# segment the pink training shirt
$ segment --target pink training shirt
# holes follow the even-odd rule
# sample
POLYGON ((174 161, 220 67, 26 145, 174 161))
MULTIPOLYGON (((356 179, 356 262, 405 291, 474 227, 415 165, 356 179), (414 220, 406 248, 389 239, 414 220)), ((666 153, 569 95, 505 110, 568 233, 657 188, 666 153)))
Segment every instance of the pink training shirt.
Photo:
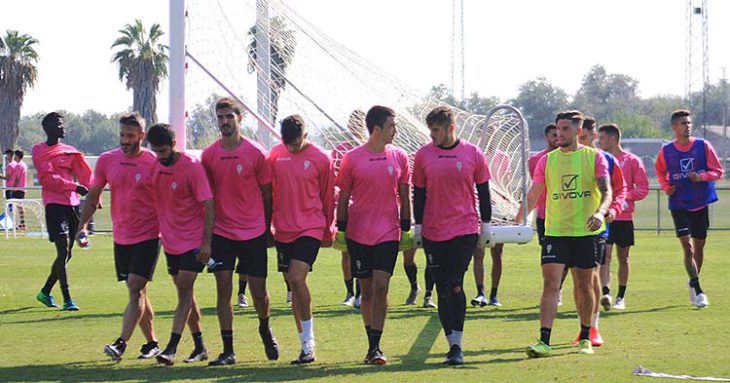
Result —
POLYGON ((400 240, 400 223, 398 185, 410 185, 410 173, 408 157, 405 151, 392 145, 387 145, 384 151, 379 153, 373 153, 364 144, 344 154, 336 184, 342 192, 349 193, 352 197, 352 203, 348 210, 347 238, 364 245, 373 245, 384 242, 400 240))
POLYGON ((91 186, 92 176, 92 170, 81 152, 72 146, 60 143, 49 147, 46 142, 35 144, 31 150, 33 163, 37 173, 39 182, 42 187, 42 197, 44 205, 57 204, 68 206, 78 206, 80 202, 79 197, 75 191, 77 184, 73 180, 74 175, 79 183, 87 188, 91 186))
POLYGON ((15 163, 14 180, 14 187, 21 188, 15 191, 26 191, 22 188, 25 188, 27 184, 27 166, 22 160, 15 163))
POLYGON ((480 218, 476 210, 475 184, 482 184, 490 180, 490 174, 486 158, 476 146, 461 139, 457 146, 451 149, 440 148, 432 143, 424 146, 416 152, 414 161, 413 180, 413 186, 426 189, 426 203, 424 211, 422 236, 432 241, 446 241, 459 236, 478 233, 480 218))
POLYGON ((622 211, 615 219, 619 221, 632 221, 635 209, 635 202, 642 200, 649 194, 649 183, 645 167, 643 162, 638 156, 626 151, 622 151, 616 157, 621 167, 627 191, 625 203, 622 211))
MULTIPOLYGON (((549 152, 546 148, 530 157, 528 162, 529 170, 531 177, 534 177, 536 168, 540 159, 549 153, 549 152)), ((537 214, 537 218, 545 220, 545 213, 546 199, 547 193, 545 190, 540 196, 536 205, 537 214)))
POLYGON ((323 241, 332 241, 333 234, 331 230, 334 214, 334 184, 335 180, 333 162, 327 153, 313 143, 309 144, 298 153, 291 153, 283 143, 272 148, 268 159, 273 177, 272 187, 273 193, 273 204, 272 225, 275 229, 274 237, 277 242, 290 243, 301 237, 306 236, 323 241))
MULTIPOLYGON (((700 174, 702 181, 715 181, 720 179, 723 177, 724 171, 718 159, 717 153, 712 145, 709 141, 705 140, 705 148, 707 167, 707 171, 700 174)), ((664 150, 660 150, 655 163, 655 170, 662 189, 666 191, 670 188, 669 175, 665 159, 663 154, 664 150)), ((672 141, 675 148, 680 151, 685 152, 689 151, 696 140, 695 137, 690 137, 688 143, 685 145, 681 145, 677 143, 676 139, 672 141)), ((702 209, 704 207, 697 209, 691 211, 693 211, 702 209)))
POLYGON ((157 161, 156 157, 153 152, 143 148, 138 156, 131 158, 126 156, 120 148, 102 153, 98 159, 94 171, 94 179, 93 186, 103 189, 109 183, 111 191, 111 213, 114 242, 123 245, 131 245, 159 237, 159 228, 157 216, 155 209, 154 192, 152 180, 152 171, 157 161))
POLYGON ((270 168, 266 160, 267 153, 261 146, 244 137, 241 143, 236 149, 228 150, 223 148, 221 140, 216 141, 204 150, 201 157, 211 188, 214 192, 216 217, 213 229, 213 233, 231 240, 240 241, 250 240, 262 235, 267 230, 261 186, 270 184, 272 180, 270 168))
POLYGON ((213 198, 203 167, 197 159, 185 153, 181 153, 179 157, 172 166, 164 166, 158 162, 154 164, 152 179, 155 199, 155 203, 163 246, 166 253, 173 255, 179 255, 201 247, 203 238, 205 217, 203 202, 213 198))
POLYGON ((13 187, 17 186, 15 184, 15 176, 16 178, 15 172, 17 163, 14 161, 10 161, 10 162, 6 164, 5 171, 5 175, 4 175, 6 179, 5 182, 7 188, 13 187))

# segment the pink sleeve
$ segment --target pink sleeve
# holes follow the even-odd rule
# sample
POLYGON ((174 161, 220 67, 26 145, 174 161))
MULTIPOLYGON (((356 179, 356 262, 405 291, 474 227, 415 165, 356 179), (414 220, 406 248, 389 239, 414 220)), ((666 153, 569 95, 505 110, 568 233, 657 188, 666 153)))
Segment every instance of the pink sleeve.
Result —
POLYGON ((350 162, 351 155, 345 154, 341 162, 339 173, 337 177, 336 184, 340 191, 346 193, 350 193, 352 189, 352 176, 351 174, 352 170, 350 162))
POLYGON ((595 173, 594 173, 596 178, 600 177, 604 177, 609 178, 608 169, 608 163, 604 155, 600 153, 596 153, 595 162, 595 173))
POLYGON ((255 169, 257 181, 260 186, 266 185, 272 183, 272 174, 271 167, 267 158, 267 153, 261 151, 261 155, 258 158, 256 164, 255 169))
POLYGON ((75 158, 72 167, 74 176, 76 177, 80 184, 86 187, 90 187, 92 183, 92 170, 85 158, 84 155, 79 153, 75 155, 75 158))
POLYGON ((540 158, 535 167, 534 172, 532 179, 533 183, 545 184, 545 174, 547 159, 547 155, 540 158))
POLYGON ((410 168, 407 154, 402 151, 398 151, 398 160, 402 169, 401 176, 399 180, 399 184, 411 185, 411 179, 410 168))
POLYGON ((632 177, 634 182, 633 189, 627 194, 627 199, 633 201, 639 201, 645 198, 649 192, 649 183, 645 167, 642 160, 637 157, 633 157, 631 161, 631 166, 633 177, 632 177))
POLYGON ((663 153, 663 147, 659 152, 655 164, 655 171, 659 182, 661 187, 666 192, 671 186, 669 182, 667 169, 666 164, 663 153))
POLYGON ((421 151, 417 151, 414 160, 413 174, 412 181, 414 187, 422 188, 426 188, 426 180, 425 173, 423 167, 423 154, 421 151))
POLYGON ((39 182, 43 188, 45 188, 51 191, 59 192, 74 191, 77 186, 75 182, 65 179, 53 171, 53 167, 50 161, 36 160, 36 156, 33 157, 34 166, 36 170, 39 182))
POLYGON ((482 184, 490 180, 491 178, 488 165, 487 163, 486 156, 477 150, 475 150, 476 155, 475 166, 475 182, 477 185, 482 184))
POLYGON ((107 155, 101 155, 97 161, 94 171, 93 183, 92 186, 102 189, 106 186, 108 182, 106 174, 108 165, 107 155))
POLYGON ((211 155, 210 150, 212 149, 207 149, 202 152, 201 159, 201 163, 203 167, 206 174, 211 191, 215 189, 213 176, 212 169, 212 164, 210 159, 211 155))
POLYGON ((334 161, 330 158, 323 156, 319 177, 319 181, 321 189, 320 196, 323 206, 325 218, 325 241, 328 241, 332 239, 332 234, 331 229, 334 218, 335 192, 334 185, 335 181, 334 166, 334 161))
POLYGON ((535 169, 536 166, 538 161, 538 157, 535 155, 534 155, 530 157, 528 161, 528 165, 529 173, 531 177, 534 175, 535 169))
POLYGON ((14 186, 15 186, 15 180, 14 182, 15 176, 15 167, 9 164, 5 166, 5 171, 6 185, 7 187, 14 186))
POLYGON ((705 141, 705 145, 707 168, 707 172, 700 174, 702 181, 714 181, 722 179, 724 171, 721 164, 718 159, 717 154, 714 148, 709 141, 705 141))
POLYGON ((201 163, 197 162, 192 162, 189 174, 193 193, 197 201, 201 203, 206 201, 212 199, 213 197, 207 178, 205 171, 201 163))
POLYGON ((614 168, 613 169, 613 174, 611 174, 611 181, 612 193, 613 197, 609 209, 614 217, 618 216, 622 212, 626 197, 626 187, 622 170, 616 161, 614 168))

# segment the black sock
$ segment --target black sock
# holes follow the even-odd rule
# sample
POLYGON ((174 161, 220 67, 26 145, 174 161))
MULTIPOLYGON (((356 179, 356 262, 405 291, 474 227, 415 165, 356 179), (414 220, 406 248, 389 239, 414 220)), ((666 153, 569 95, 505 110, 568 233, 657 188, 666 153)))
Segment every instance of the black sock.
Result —
POLYGON ((451 302, 450 307, 452 324, 451 329, 457 331, 463 331, 464 324, 466 311, 466 296, 462 288, 459 293, 451 293, 451 302))
POLYGON ((372 351, 376 349, 379 349, 379 344, 382 334, 382 330, 378 330, 370 329, 368 333, 369 352, 370 351, 372 351))
POLYGON ((479 295, 484 295, 484 285, 482 284, 477 284, 476 286, 478 294, 479 295))
POLYGON ((121 338, 117 338, 117 340, 112 344, 122 353, 124 353, 126 349, 126 342, 121 338))
POLYGON ((610 295, 610 288, 607 286, 603 286, 602 289, 602 294, 605 295, 610 295))
POLYGON ((492 288, 490 292, 490 300, 493 299, 495 299, 497 295, 497 292, 498 288, 492 288))
POLYGON ((619 285, 619 289, 618 291, 617 298, 623 298, 625 296, 626 288, 628 286, 623 286, 619 285))
POLYGON ((54 276, 49 276, 45 284, 41 290, 45 295, 50 295, 51 291, 57 280, 54 276))
POLYGON ((69 290, 68 286, 65 286, 61 288, 62 294, 65 302, 71 301, 70 291, 69 290))
POLYGON ((589 336, 591 327, 589 326, 585 326, 581 324, 581 327, 579 339, 583 340, 584 339, 589 339, 589 336))
POLYGON ((181 338, 181 334, 175 333, 171 333, 171 336, 168 344, 165 349, 166 354, 167 353, 171 353, 175 354, 177 350, 177 347, 181 338))
POLYGON ((261 318, 259 318, 259 332, 260 334, 264 334, 268 333, 270 329, 269 326, 269 317, 263 319, 261 318))
POLYGON ((690 287, 694 288, 696 294, 698 295, 703 293, 703 291, 700 286, 699 277, 694 278, 690 279, 689 283, 690 287))
MULTIPOLYGON (((427 293, 433 291, 435 285, 435 281, 433 276, 432 271, 427 268, 426 267, 424 276, 425 278, 425 288, 427 293)), ((428 294, 429 296, 432 294, 428 294)))
POLYGON ((550 344, 551 328, 546 327, 542 327, 540 330, 540 341, 549 346, 550 344))
POLYGON ((404 267, 407 277, 410 283, 411 289, 413 290, 417 289, 418 285, 417 284, 417 266, 414 262, 414 264, 406 265, 404 267))
POLYGON ((350 296, 354 296, 354 281, 351 277, 351 279, 347 280, 344 281, 346 287, 347 293, 350 296))
POLYGON ((196 351, 200 351, 204 349, 205 349, 202 334, 201 332, 195 332, 197 333, 192 333, 192 337, 194 342, 195 348, 196 351))
POLYGON ((234 352, 233 349, 233 331, 231 330, 221 330, 221 335, 224 348, 223 354, 231 354, 234 352))
POLYGON ((238 287, 239 285, 238 295, 245 294, 246 289, 247 285, 247 281, 245 280, 239 280, 239 282, 238 287))
POLYGON ((360 280, 358 279, 355 280, 355 284, 356 290, 355 297, 358 298, 361 296, 361 287, 360 280))

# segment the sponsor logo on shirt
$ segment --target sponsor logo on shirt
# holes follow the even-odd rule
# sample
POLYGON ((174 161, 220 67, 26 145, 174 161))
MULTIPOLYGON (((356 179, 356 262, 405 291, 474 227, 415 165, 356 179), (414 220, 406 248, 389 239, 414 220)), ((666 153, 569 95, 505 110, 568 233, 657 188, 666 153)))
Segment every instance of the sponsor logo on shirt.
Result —
POLYGON ((281 161, 290 161, 292 160, 291 157, 277 157, 276 161, 278 162, 281 161))
POLYGON ((377 161, 382 161, 387 160, 387 157, 380 157, 376 158, 370 158, 369 160, 370 162, 377 161))
POLYGON ((680 160, 680 167, 682 172, 690 172, 694 170, 694 158, 684 158, 680 160))
POLYGON ((133 163, 125 162, 120 162, 119 164, 123 166, 126 166, 137 167, 137 164, 133 163))
POLYGON ((224 160, 229 160, 236 159, 240 158, 236 155, 234 156, 223 156, 219 159, 224 160))
POLYGON ((455 155, 438 155, 438 158, 441 159, 445 158, 446 159, 450 159, 457 158, 457 156, 455 155))
POLYGON ((585 190, 581 191, 577 190, 580 176, 577 174, 569 174, 561 176, 561 191, 556 193, 552 194, 552 200, 569 199, 584 199, 591 198, 591 190, 585 190))

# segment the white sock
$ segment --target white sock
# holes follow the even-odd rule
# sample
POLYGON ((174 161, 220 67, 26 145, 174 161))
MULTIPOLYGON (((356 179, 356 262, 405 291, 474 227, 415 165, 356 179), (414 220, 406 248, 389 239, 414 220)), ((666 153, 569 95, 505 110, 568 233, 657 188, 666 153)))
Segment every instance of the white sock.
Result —
POLYGON ((304 320, 300 321, 302 329, 301 337, 302 345, 306 342, 315 340, 314 339, 313 324, 313 318, 310 318, 310 320, 304 320))
POLYGON ((591 326, 595 328, 598 328, 599 316, 600 316, 600 312, 601 311, 597 312, 592 315, 592 319, 591 326))
POLYGON ((463 331, 457 331, 453 330, 451 334, 447 336, 447 340, 449 344, 449 348, 450 347, 454 345, 458 345, 461 347, 461 346, 463 331))

